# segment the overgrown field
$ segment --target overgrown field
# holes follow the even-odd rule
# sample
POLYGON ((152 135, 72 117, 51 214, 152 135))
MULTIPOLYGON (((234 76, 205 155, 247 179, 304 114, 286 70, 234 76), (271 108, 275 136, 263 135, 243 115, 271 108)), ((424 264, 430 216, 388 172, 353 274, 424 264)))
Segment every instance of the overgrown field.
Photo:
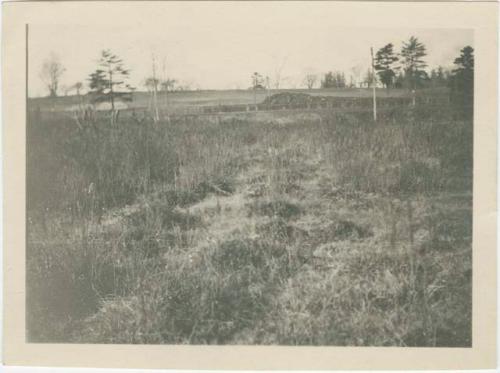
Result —
POLYGON ((472 174, 472 121, 452 116, 446 107, 438 111, 417 107, 388 112, 375 124, 369 114, 262 113, 248 120, 235 116, 211 121, 207 117, 167 123, 128 118, 112 125, 107 119, 86 123, 81 131, 71 118, 55 113, 31 113, 28 123, 27 186, 27 312, 28 340, 32 342, 206 344, 358 345, 363 346, 471 346, 472 174))

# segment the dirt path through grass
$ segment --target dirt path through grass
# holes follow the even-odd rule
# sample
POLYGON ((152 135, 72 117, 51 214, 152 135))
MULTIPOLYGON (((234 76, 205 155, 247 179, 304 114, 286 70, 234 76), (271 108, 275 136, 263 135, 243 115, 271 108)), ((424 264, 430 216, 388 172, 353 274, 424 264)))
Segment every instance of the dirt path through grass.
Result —
MULTIPOLYGON (((314 141, 292 136, 281 141, 249 145, 237 155, 237 173, 228 177, 229 189, 223 190, 207 181, 208 188, 199 198, 188 203, 179 203, 178 194, 186 191, 178 190, 142 196, 136 203, 107 213, 96 230, 119 237, 128 232, 134 250, 157 250, 148 257, 177 274, 167 278, 172 288, 158 289, 168 295, 165 303, 175 311, 198 301, 198 290, 204 306, 185 323, 192 323, 189 340, 212 341, 200 331, 228 327, 221 340, 213 343, 271 343, 359 345, 430 345, 443 343, 439 338, 450 340, 449 330, 437 330, 439 324, 454 325, 453 317, 443 313, 443 308, 468 309, 462 299, 469 297, 470 238, 467 232, 470 195, 412 196, 413 221, 408 223, 407 202, 403 197, 354 189, 340 183, 328 151, 315 146, 314 141), (179 300, 171 300, 169 291, 183 293, 186 286, 195 286, 192 294, 179 300), (414 270, 410 268, 414 254, 418 257, 414 270), (464 284, 459 290, 449 290, 457 284, 464 284), (455 273, 450 271, 455 265, 461 268, 455 273), (433 274, 421 280, 424 272, 433 274), (444 284, 443 278, 455 279, 444 284), (423 311, 424 298, 428 307, 423 311), (429 339, 434 334, 443 336, 429 339)), ((155 315, 174 323, 177 317, 188 317, 179 312, 179 316, 155 315)))

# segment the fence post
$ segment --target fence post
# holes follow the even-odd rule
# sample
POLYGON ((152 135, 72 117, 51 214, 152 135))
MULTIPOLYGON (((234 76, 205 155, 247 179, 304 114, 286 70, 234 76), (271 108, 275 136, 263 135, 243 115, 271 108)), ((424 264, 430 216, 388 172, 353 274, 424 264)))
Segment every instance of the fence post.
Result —
POLYGON ((373 53, 373 47, 370 48, 371 53, 372 71, 372 76, 373 96, 373 116, 375 123, 377 120, 377 112, 376 93, 376 84, 375 71, 375 67, 373 53))

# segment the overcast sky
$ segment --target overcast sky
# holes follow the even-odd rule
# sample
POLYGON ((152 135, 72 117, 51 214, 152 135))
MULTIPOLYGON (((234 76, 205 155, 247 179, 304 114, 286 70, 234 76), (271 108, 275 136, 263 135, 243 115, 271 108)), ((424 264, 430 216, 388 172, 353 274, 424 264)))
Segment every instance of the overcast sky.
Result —
MULTIPOLYGON (((269 12, 244 6, 223 11, 216 7, 212 9, 178 6, 161 15, 161 22, 149 22, 145 18, 136 24, 107 26, 103 25, 30 25, 29 40, 29 96, 45 95, 46 91, 39 76, 42 63, 53 52, 58 55, 66 70, 60 85, 71 85, 78 81, 86 82, 87 77, 96 67, 96 62, 102 49, 109 48, 124 60, 126 67, 131 69, 131 84, 142 90, 144 79, 151 74, 152 67, 151 56, 155 53, 161 76, 162 62, 166 60, 166 75, 198 89, 221 89, 248 88, 250 84, 250 75, 255 71, 274 80, 276 71, 282 64, 283 87, 289 88, 302 86, 304 75, 309 72, 321 74, 330 70, 344 71, 347 76, 358 73, 364 74, 370 63, 370 47, 377 49, 390 42, 399 50, 403 41, 413 35, 426 45, 428 55, 426 59, 430 67, 451 66, 460 49, 467 45, 473 45, 473 31, 461 29, 397 29, 335 28, 333 7, 331 17, 327 14, 319 20, 314 13, 288 11, 283 13, 269 12)), ((288 3, 287 9, 293 8, 293 3, 288 3)))

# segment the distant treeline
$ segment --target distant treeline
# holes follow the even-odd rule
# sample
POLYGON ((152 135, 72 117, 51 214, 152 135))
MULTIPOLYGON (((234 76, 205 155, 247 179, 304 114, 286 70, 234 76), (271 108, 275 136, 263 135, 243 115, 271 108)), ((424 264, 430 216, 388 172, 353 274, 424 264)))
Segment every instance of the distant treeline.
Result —
MULTIPOLYGON (((320 88, 346 88, 382 86, 387 89, 398 88, 413 91, 424 88, 448 87, 451 91, 450 98, 460 108, 465 107, 469 112, 472 107, 474 71, 473 47, 465 46, 454 61, 454 68, 437 67, 430 70, 425 59, 427 55, 426 46, 413 36, 402 45, 400 52, 395 51, 393 43, 386 44, 372 55, 372 68, 368 69, 362 79, 360 70, 354 68, 348 79, 345 73, 340 71, 329 71, 322 75, 320 82, 320 88)), ((132 101, 132 93, 137 89, 129 84, 130 71, 120 57, 108 49, 102 51, 95 71, 89 74, 86 95, 91 103, 107 103, 112 111, 116 110, 115 103, 118 99, 122 101, 132 101)), ((176 91, 189 90, 189 86, 183 86, 171 77, 160 77, 156 72, 157 68, 153 57, 153 75, 144 79, 144 85, 150 96, 149 108, 158 111, 158 94, 176 91)), ((56 97, 61 89, 59 81, 66 70, 55 54, 51 54, 50 58, 44 62, 40 76, 44 82, 51 97, 56 97)), ((277 82, 272 83, 270 78, 257 72, 251 74, 251 89, 254 93, 260 90, 270 91, 272 85, 278 90, 281 78, 281 68, 277 77, 277 82)), ((307 73, 302 84, 308 89, 315 88, 319 75, 307 73)), ((71 86, 64 89, 65 94, 73 90, 79 98, 85 86, 83 82, 77 82, 71 86)), ((258 103, 254 96, 254 104, 258 103)))

